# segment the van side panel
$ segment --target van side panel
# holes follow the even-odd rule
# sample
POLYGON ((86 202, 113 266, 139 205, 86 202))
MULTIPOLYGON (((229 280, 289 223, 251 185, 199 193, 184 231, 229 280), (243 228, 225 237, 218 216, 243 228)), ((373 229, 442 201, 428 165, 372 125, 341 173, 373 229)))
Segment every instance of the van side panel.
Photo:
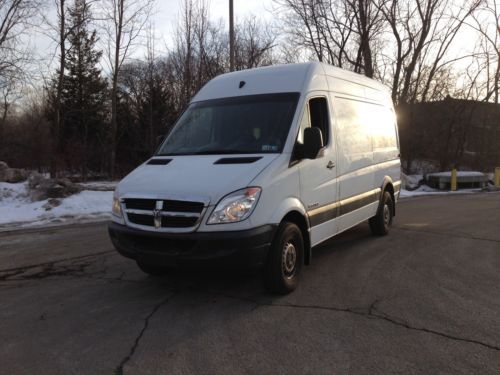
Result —
POLYGON ((394 160, 399 158, 399 150, 397 136, 396 119, 392 107, 381 105, 374 106, 371 106, 370 118, 372 123, 372 138, 374 157, 374 164, 382 163, 387 161, 394 160))
POLYGON ((380 113, 377 119, 373 135, 374 155, 374 163, 376 167, 375 174, 375 180, 382 188, 385 181, 391 181, 395 192, 394 197, 397 200, 399 196, 399 191, 401 187, 400 178, 401 173, 400 171, 401 165, 399 157, 400 156, 396 118, 392 104, 393 103, 379 107, 380 113))
POLYGON ((356 77, 344 76, 340 77, 337 71, 325 67, 328 82, 331 94, 335 119, 334 124, 334 132, 336 137, 338 152, 337 160, 339 209, 338 229, 339 233, 375 215, 379 204, 383 183, 388 180, 396 182, 400 180, 399 175, 400 171, 399 150, 395 117, 390 96, 383 86, 374 81, 356 77))
POLYGON ((367 107, 374 105, 360 100, 336 95, 333 104, 335 110, 338 153, 338 162, 340 213, 338 228, 340 232, 375 214, 379 196, 374 189, 376 188, 373 164, 373 148, 367 107))
MULTIPOLYGON (((343 175, 371 165, 373 164, 373 149, 370 122, 371 107, 373 104, 366 103, 358 100, 341 97, 335 97, 333 104, 335 110, 338 151, 338 174, 343 175)), ((347 192, 345 194, 355 194, 363 191, 354 189, 356 190, 347 192)), ((370 181, 364 180, 364 186, 373 184, 372 178, 370 181)), ((347 197, 341 192, 342 198, 347 197)))

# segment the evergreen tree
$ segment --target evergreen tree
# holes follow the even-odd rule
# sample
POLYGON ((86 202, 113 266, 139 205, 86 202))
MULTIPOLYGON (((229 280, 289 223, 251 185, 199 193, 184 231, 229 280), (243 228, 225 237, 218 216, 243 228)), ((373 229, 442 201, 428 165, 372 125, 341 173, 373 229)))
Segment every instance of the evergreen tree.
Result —
POLYGON ((103 52, 96 50, 97 37, 95 30, 89 31, 91 19, 90 5, 87 0, 75 0, 73 6, 69 9, 68 38, 62 96, 62 103, 64 107, 65 117, 63 136, 68 167, 78 167, 85 180, 89 167, 93 169, 102 168, 100 155, 102 154, 103 144, 106 135, 105 122, 107 87, 106 80, 102 78, 98 64, 103 52))

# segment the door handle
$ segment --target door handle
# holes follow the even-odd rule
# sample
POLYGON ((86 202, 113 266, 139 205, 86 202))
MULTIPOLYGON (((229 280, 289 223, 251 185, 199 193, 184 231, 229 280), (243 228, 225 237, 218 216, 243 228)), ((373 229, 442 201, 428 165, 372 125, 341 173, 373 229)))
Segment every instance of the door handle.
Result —
POLYGON ((327 165, 326 167, 329 169, 333 169, 335 167, 335 163, 330 160, 327 165))

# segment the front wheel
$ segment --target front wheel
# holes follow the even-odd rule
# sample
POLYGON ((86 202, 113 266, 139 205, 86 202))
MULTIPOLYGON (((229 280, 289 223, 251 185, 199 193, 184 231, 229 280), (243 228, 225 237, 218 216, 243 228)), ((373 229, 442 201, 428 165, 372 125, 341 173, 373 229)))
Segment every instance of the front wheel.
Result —
POLYGON ((270 249, 265 269, 265 283, 269 291, 280 294, 286 294, 291 292, 297 287, 300 273, 302 267, 304 256, 304 243, 302 233, 300 229, 296 224, 289 222, 282 222, 278 229, 270 249))
POLYGON ((373 234, 378 236, 387 235, 392 224, 393 219, 394 207, 394 203, 391 195, 388 191, 384 191, 381 203, 377 211, 377 213, 374 217, 370 218, 369 222, 370 228, 373 234))

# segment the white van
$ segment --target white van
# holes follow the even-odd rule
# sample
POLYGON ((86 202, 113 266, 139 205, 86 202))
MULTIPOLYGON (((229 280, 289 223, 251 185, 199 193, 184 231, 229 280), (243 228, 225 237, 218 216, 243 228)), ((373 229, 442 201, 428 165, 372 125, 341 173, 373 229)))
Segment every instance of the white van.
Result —
POLYGON ((372 79, 318 62, 258 68, 221 75, 210 81, 199 91, 152 158, 137 168, 120 182, 114 194, 112 221, 109 226, 109 233, 114 245, 120 253, 137 261, 138 266, 147 273, 155 275, 172 266, 201 265, 238 267, 263 266, 267 287, 273 292, 286 293, 296 288, 302 264, 310 264, 314 246, 368 219, 373 233, 377 235, 387 234, 393 218, 400 189, 400 155, 395 113, 388 90, 372 79))

